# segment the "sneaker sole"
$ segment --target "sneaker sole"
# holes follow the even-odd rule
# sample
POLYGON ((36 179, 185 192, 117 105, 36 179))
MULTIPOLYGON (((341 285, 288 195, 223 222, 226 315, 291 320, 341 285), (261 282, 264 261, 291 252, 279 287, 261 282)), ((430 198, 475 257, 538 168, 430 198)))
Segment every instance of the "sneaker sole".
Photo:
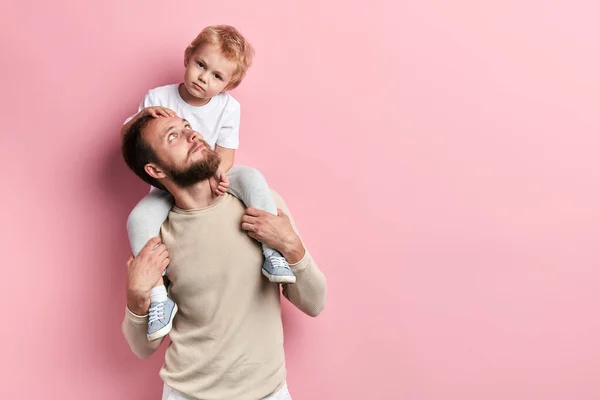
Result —
POLYGON ((172 328, 172 322, 176 313, 177 313, 178 309, 177 305, 175 303, 171 317, 167 325, 166 326, 151 334, 147 334, 147 337, 149 341, 153 341, 163 337, 169 333, 172 328))
POLYGON ((291 276, 273 275, 269 273, 264 269, 262 269, 262 271, 263 275, 267 277, 270 282, 275 283, 288 283, 292 284, 296 282, 296 277, 292 275, 291 276))

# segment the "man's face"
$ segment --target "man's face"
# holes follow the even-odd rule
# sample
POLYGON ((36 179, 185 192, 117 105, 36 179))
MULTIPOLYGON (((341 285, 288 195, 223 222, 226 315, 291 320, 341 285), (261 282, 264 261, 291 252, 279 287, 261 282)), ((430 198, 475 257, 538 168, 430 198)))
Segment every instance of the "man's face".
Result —
POLYGON ((155 166, 159 174, 158 179, 166 177, 179 186, 186 187, 207 179, 215 174, 220 162, 219 156, 212 150, 199 133, 193 130, 189 122, 178 117, 171 118, 159 117, 150 121, 143 133, 144 138, 154 151, 159 161, 155 166), (162 177, 159 172, 164 173, 162 177))

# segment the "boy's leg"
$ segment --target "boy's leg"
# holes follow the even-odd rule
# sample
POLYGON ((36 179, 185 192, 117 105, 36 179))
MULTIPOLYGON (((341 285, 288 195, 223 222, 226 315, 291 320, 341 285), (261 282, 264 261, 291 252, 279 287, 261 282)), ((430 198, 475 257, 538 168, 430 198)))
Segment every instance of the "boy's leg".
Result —
MULTIPOLYGON (((152 237, 159 236, 161 226, 166 219, 173 203, 172 196, 167 192, 152 187, 152 191, 141 200, 130 214, 127 223, 127 228, 133 255, 137 256, 141 250, 152 237)), ((149 313, 148 327, 147 334, 149 340, 155 340, 166 335, 171 330, 173 317, 177 311, 177 306, 172 300, 168 298, 166 288, 162 277, 151 291, 150 299, 151 303, 149 313)))
MULTIPOLYGON (((251 207, 263 210, 275 215, 277 215, 277 207, 272 195, 271 191, 265 179, 257 169, 246 166, 233 166, 227 174, 230 182, 229 192, 244 202, 247 207, 251 207)), ((278 251, 263 244, 263 253, 265 257, 262 270, 263 274, 272 282, 281 283, 295 283, 296 279, 287 262, 283 256, 278 251)))
POLYGON ((149 240, 153 237, 159 236, 161 227, 169 213, 173 203, 173 199, 170 193, 153 187, 150 192, 141 200, 137 204, 130 214, 127 221, 127 229, 131 247, 134 256, 137 256, 149 240))
POLYGON ((148 340, 152 341, 160 338, 169 333, 172 327, 173 319, 178 310, 177 306, 172 300, 167 297, 167 292, 163 277, 162 276, 150 293, 150 306, 148 320, 148 325, 147 334, 148 340))

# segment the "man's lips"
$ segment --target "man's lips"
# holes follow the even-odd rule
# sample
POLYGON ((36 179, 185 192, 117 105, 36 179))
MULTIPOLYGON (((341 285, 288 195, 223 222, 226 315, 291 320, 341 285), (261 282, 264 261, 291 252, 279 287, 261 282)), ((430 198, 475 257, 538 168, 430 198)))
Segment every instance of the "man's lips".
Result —
POLYGON ((205 148, 205 146, 204 144, 200 142, 193 146, 190 152, 192 154, 196 152, 205 148))

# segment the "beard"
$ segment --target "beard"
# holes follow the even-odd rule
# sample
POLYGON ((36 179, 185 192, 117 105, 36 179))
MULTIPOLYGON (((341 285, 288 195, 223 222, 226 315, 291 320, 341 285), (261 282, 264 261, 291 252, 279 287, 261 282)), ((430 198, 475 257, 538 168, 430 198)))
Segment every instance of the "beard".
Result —
POLYGON ((216 174, 221 160, 219 155, 214 151, 209 149, 207 144, 205 152, 205 157, 191 165, 186 170, 180 170, 172 169, 168 171, 168 175, 174 183, 180 187, 185 188, 192 186, 199 182, 207 180, 216 174))

